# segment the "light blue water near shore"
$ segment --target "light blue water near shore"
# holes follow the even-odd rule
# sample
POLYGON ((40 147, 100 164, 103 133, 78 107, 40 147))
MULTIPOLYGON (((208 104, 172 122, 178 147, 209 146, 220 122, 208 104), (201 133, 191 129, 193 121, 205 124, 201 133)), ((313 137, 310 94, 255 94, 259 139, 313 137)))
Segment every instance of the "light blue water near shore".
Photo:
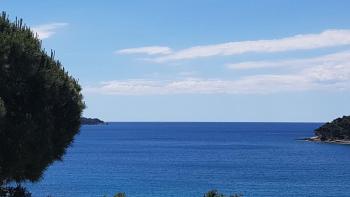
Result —
POLYGON ((107 125, 83 126, 73 145, 66 154, 63 162, 57 162, 47 170, 42 181, 29 187, 35 197, 51 195, 55 197, 82 197, 111 195, 119 191, 125 191, 128 197, 166 197, 170 196, 185 197, 200 197, 208 190, 214 188, 226 193, 235 192, 242 193, 246 196, 350 196, 350 145, 323 144, 299 141, 295 139, 313 135, 313 130, 321 125, 317 123, 111 123, 107 125))

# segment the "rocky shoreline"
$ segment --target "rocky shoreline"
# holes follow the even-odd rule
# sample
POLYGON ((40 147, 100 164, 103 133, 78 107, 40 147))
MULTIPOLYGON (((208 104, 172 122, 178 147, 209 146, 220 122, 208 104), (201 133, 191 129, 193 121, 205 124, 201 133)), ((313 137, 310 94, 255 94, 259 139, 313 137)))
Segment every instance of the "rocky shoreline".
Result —
POLYGON ((330 143, 337 144, 349 144, 350 146, 350 140, 343 140, 339 139, 329 140, 321 140, 321 138, 317 136, 313 136, 315 137, 304 138, 303 140, 305 141, 312 142, 330 143))

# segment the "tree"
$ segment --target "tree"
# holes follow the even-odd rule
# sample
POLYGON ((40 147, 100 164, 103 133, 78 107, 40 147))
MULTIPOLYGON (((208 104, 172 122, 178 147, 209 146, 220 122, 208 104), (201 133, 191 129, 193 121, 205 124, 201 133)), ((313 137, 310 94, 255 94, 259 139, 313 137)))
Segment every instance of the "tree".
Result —
POLYGON ((28 180, 34 182, 39 180, 46 168, 56 160, 61 160, 66 150, 71 144, 80 127, 80 119, 84 104, 82 100, 81 88, 76 80, 66 72, 59 61, 55 60, 53 51, 50 56, 42 49, 41 42, 32 32, 27 26, 23 25, 22 20, 10 21, 4 12, 0 18, 0 115, 0 185, 13 181, 18 183, 28 180))

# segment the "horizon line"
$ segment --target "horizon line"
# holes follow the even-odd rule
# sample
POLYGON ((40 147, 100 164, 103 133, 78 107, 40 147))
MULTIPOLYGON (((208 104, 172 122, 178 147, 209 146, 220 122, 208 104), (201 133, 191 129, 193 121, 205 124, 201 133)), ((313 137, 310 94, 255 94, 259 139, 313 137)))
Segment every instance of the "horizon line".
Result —
POLYGON ((325 123, 328 121, 274 121, 276 122, 270 121, 103 121, 106 123, 325 123))

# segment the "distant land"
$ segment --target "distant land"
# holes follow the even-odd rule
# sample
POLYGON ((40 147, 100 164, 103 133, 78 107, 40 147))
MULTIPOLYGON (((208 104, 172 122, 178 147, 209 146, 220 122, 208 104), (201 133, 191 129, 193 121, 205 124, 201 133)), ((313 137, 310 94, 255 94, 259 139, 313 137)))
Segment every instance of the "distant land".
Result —
POLYGON ((88 118, 82 117, 81 120, 81 124, 86 125, 91 125, 104 124, 105 122, 97 118, 88 118))
POLYGON ((319 128, 315 130, 315 137, 308 138, 305 140, 312 141, 316 141, 332 143, 345 144, 350 144, 350 116, 343 116, 342 118, 338 118, 334 120, 331 122, 326 123, 319 128))

